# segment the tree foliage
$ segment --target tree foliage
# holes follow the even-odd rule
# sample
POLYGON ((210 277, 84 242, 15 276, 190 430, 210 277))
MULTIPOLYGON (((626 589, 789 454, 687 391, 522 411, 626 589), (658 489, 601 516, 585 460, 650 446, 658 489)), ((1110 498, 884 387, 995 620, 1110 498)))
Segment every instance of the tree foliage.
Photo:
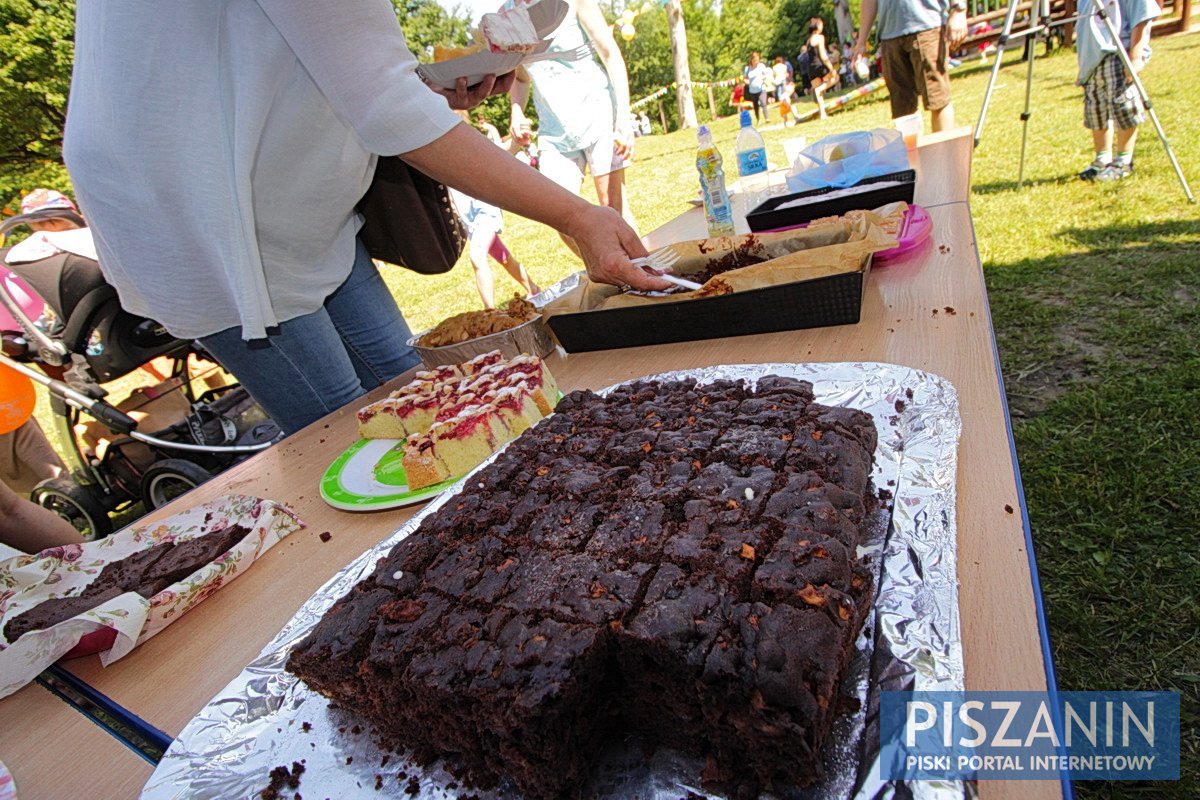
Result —
POLYGON ((469 42, 470 17, 461 6, 455 6, 449 12, 434 0, 391 0, 409 47, 419 60, 426 61, 431 59, 435 45, 462 46, 469 42))
POLYGON ((40 184, 68 191, 70 185, 61 162, 61 147, 74 51, 74 0, 0 0, 0 132, 0 197, 10 211, 22 191, 40 184))

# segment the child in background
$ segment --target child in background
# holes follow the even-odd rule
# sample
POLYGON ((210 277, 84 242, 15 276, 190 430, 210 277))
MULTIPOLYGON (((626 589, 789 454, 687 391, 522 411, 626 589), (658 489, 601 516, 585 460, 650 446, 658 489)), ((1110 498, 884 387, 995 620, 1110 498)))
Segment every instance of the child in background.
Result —
POLYGON ((503 223, 500 209, 471 197, 451 188, 449 192, 453 203, 468 231, 468 243, 469 257, 474 269, 476 285, 485 309, 496 308, 495 301, 494 281, 488 257, 495 259, 524 290, 527 297, 537 293, 541 290, 533 283, 522 264, 509 252, 500 238, 503 223))
MULTIPOLYGON (((1076 23, 1077 50, 1079 69, 1077 83, 1084 88, 1084 124, 1092 133, 1095 156, 1093 162, 1078 175, 1082 180, 1118 181, 1133 173, 1133 154, 1138 126, 1145 120, 1144 108, 1136 87, 1127 72, 1107 27, 1096 11, 1092 0, 1086 5, 1076 23), (1113 157, 1113 125, 1116 129, 1116 153, 1113 157)), ((1162 13, 1155 0, 1101 0, 1113 26, 1119 33, 1135 73, 1140 73, 1150 56, 1149 40, 1152 21, 1162 13)))

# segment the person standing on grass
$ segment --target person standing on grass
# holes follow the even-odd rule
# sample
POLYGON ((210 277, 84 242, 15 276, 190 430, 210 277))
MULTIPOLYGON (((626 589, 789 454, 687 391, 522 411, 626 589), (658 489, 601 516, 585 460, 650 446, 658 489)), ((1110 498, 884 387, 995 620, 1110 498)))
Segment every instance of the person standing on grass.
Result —
POLYGON ((806 43, 806 50, 809 56, 808 63, 808 73, 809 83, 818 107, 820 119, 825 119, 827 115, 824 103, 824 93, 837 84, 839 80, 837 71, 831 61, 823 33, 823 20, 815 16, 809 22, 809 37, 806 43))
POLYGON ((931 113, 932 131, 946 130, 955 126, 948 71, 949 52, 958 46, 967 35, 966 6, 962 0, 935 0, 863 0, 861 10, 861 26, 851 59, 852 64, 865 54, 870 30, 877 19, 883 74, 887 82, 893 119, 918 112, 918 98, 931 113))
MULTIPOLYGON (((1084 124, 1092 133, 1095 157, 1091 164, 1078 175, 1083 180, 1118 181, 1133 173, 1133 154, 1138 127, 1146 119, 1142 100, 1118 53, 1118 48, 1094 5, 1088 0, 1088 8, 1076 21, 1077 54, 1079 66, 1077 82, 1084 90, 1084 124), (1116 154, 1113 158, 1113 125, 1116 129, 1116 154)), ((1162 13, 1155 0, 1104 0, 1105 9, 1127 52, 1135 73, 1141 73, 1150 56, 1149 40, 1152 21, 1162 13)))
MULTIPOLYGON (((533 128, 524 111, 531 89, 538 116, 538 170, 550 180, 577 196, 581 193, 586 172, 590 170, 599 203, 619 212, 632 228, 635 224, 625 196, 625 168, 633 158, 634 138, 630 117, 629 83, 626 64, 597 0, 568 0, 569 12, 550 37, 549 52, 564 56, 540 61, 519 68, 510 92, 511 104, 510 131, 515 142, 524 147, 533 140, 533 128), (589 44, 596 56, 572 60, 570 52, 589 44)), ((568 236, 562 238, 573 251, 576 245, 568 236)), ((506 4, 526 3, 530 0, 507 0, 506 4)))
POLYGON ((751 54, 748 65, 744 67, 743 74, 744 95, 747 101, 752 102, 756 121, 760 123, 766 117, 768 100, 766 93, 768 85, 773 81, 773 72, 771 68, 761 62, 760 53, 756 51, 751 54))

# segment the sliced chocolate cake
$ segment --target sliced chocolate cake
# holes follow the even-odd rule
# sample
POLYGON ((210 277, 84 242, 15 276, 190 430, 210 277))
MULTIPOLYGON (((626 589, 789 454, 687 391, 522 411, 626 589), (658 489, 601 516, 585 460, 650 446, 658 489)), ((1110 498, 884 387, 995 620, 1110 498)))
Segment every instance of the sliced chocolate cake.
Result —
POLYGON ((820 753, 836 713, 839 682, 872 599, 873 575, 857 558, 858 541, 873 500, 868 487, 876 435, 871 417, 859 411, 817 405, 809 384, 771 375, 752 388, 740 382, 635 381, 603 397, 579 391, 565 397, 554 414, 517 439, 453 499, 381 560, 374 574, 337 602, 289 658, 288 667, 311 687, 372 722, 384 742, 426 758, 445 758, 482 788, 510 780, 526 798, 559 798, 582 786, 605 743, 634 731, 648 746, 672 747, 706 759, 705 785, 738 797, 812 783, 821 776, 820 753))

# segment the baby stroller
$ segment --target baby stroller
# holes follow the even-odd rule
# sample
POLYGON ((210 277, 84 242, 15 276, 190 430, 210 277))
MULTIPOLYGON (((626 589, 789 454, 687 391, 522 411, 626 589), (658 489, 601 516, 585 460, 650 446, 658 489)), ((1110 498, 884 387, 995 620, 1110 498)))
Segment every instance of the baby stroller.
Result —
MULTIPOLYGON (((95 260, 69 252, 59 252, 40 260, 4 265, 40 297, 57 319, 51 322, 31 320, 14 297, 9 283, 0 279, 0 304, 18 324, 20 331, 4 331, 1 364, 21 372, 49 390, 60 440, 70 447, 65 457, 72 474, 43 481, 32 490, 31 499, 70 521, 87 538, 101 538, 114 530, 108 514, 142 500, 147 510, 158 507, 280 438, 282 433, 238 384, 196 393, 188 367, 192 361, 211 360, 196 343, 175 338, 158 323, 122 310, 115 290, 104 279, 95 260), (124 377, 164 355, 172 361, 171 377, 156 387, 159 392, 176 392, 177 418, 151 432, 141 432, 132 411, 105 402, 107 392, 99 385, 124 377), (99 447, 82 443, 76 427, 85 413, 101 423, 105 435, 99 447)), ((6 232, 28 220, 18 215, 0 225, 0 243, 6 232)), ((9 249, 0 249, 2 262, 9 249)))

